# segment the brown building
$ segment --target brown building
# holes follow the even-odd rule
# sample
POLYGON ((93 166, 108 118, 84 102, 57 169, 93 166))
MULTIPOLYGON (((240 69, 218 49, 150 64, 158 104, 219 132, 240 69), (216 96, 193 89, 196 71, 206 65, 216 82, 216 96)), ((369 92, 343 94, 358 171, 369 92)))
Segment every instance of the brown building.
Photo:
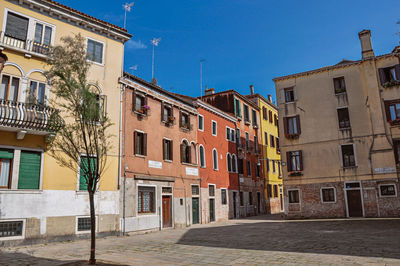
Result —
POLYGON ((125 86, 123 113, 122 151, 123 163, 122 173, 124 177, 121 189, 121 199, 122 231, 131 231, 170 227, 183 227, 191 224, 193 220, 193 213, 199 213, 199 206, 192 207, 192 186, 199 186, 200 182, 197 161, 197 111, 193 103, 177 97, 173 94, 164 90, 155 84, 147 82, 135 76, 125 73, 124 78, 119 81, 125 86))
POLYGON ((362 51, 362 59, 355 61, 344 60, 335 65, 301 73, 275 78, 276 91, 279 98, 279 124, 281 135, 281 147, 284 177, 285 213, 290 217, 395 217, 400 215, 399 183, 400 103, 400 70, 399 57, 400 47, 396 47, 391 53, 375 56, 372 48, 369 29, 359 33, 362 51))
POLYGON ((232 189, 232 194, 231 209, 236 210, 232 216, 237 217, 241 217, 255 215, 265 213, 264 184, 263 174, 260 160, 262 152, 260 143, 261 138, 259 134, 260 118, 260 109, 257 104, 249 100, 233 90, 226 91, 215 93, 215 89, 207 89, 205 96, 200 97, 201 100, 233 116, 237 119, 235 130, 235 135, 236 148, 238 179, 237 189, 232 189), (234 205, 237 201, 238 206, 234 205))

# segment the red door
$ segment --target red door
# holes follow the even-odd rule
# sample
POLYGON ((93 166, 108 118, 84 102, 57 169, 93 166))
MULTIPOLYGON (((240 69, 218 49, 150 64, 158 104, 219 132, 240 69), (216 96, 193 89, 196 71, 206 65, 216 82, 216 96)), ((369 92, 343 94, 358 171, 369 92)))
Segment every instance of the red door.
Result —
POLYGON ((171 213, 172 210, 171 205, 171 196, 163 196, 162 199, 162 214, 163 228, 170 227, 172 226, 171 213))

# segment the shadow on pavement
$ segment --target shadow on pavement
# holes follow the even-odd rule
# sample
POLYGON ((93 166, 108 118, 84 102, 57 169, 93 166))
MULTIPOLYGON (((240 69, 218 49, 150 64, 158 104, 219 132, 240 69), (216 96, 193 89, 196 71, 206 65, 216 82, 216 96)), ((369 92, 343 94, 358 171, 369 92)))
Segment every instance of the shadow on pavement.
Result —
POLYGON ((181 237, 177 244, 200 246, 271 251, 328 254, 373 257, 379 257, 400 259, 400 220, 356 220, 334 221, 321 221, 265 222, 241 223, 238 219, 238 224, 234 225, 199 228, 191 229, 181 237))

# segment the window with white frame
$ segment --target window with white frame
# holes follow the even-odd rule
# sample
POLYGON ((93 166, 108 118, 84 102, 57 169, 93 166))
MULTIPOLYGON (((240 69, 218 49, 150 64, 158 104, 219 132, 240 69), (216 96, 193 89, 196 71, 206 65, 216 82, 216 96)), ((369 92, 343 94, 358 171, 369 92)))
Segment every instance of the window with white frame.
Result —
POLYGON ((230 141, 231 137, 231 131, 229 127, 226 127, 226 140, 230 141))
POLYGON ((356 158, 355 154, 354 145, 352 144, 345 144, 347 145, 342 145, 340 146, 341 150, 342 167, 346 168, 347 167, 355 167, 356 165, 356 158))
POLYGON ((205 159, 205 151, 203 146, 201 144, 199 147, 199 153, 200 163, 200 167, 205 168, 206 164, 205 159))
POLYGON ((44 105, 45 103, 45 96, 46 84, 42 82, 31 80, 29 84, 29 92, 27 96, 27 103, 30 103, 44 105))
POLYGON ((96 63, 103 64, 103 58, 104 48, 104 44, 98 41, 92 40, 93 39, 88 39, 87 42, 87 55, 89 60, 96 63))
POLYGON ((211 197, 215 197, 215 185, 209 185, 209 196, 211 197))
POLYGON ((299 190, 288 190, 289 202, 290 203, 300 203, 299 190))
POLYGON ((396 188, 395 184, 380 184, 379 187, 379 193, 380 197, 395 197, 397 194, 396 188))
POLYGON ((139 186, 138 189, 138 213, 141 214, 155 213, 155 187, 139 186))
POLYGON ((218 170, 218 154, 216 149, 213 149, 213 168, 214 170, 218 170))
POLYGON ((204 116, 203 116, 199 114, 198 117, 198 130, 203 131, 204 131, 204 116))
POLYGON ((331 187, 329 188, 321 188, 321 198, 323 203, 332 203, 336 202, 336 193, 335 188, 331 187))
POLYGON ((9 75, 3 74, 2 77, 1 81, 0 94, 0 99, 2 100, 6 100, 16 102, 18 101, 20 78, 9 75))
POLYGON ((226 140, 233 142, 236 142, 236 133, 235 129, 234 129, 227 127, 226 128, 226 140))
POLYGON ((4 220, 0 221, 0 240, 11 239, 15 239, 24 238, 25 221, 23 220, 4 220))
POLYGON ((232 172, 232 159, 230 154, 228 152, 226 157, 227 159, 227 168, 228 172, 232 172))
POLYGON ((213 136, 217 136, 217 122, 216 121, 212 121, 212 134, 213 136))

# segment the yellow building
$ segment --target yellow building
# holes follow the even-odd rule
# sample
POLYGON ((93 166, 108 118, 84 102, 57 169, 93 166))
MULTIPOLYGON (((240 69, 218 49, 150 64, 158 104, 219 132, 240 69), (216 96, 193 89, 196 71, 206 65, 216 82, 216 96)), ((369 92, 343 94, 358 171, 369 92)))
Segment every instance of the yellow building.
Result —
POLYGON ((49 0, 38 1, 28 0, 0 2, 0 50, 9 57, 1 75, 0 102, 0 222, 3 229, 0 233, 0 241, 9 240, 18 240, 59 236, 70 236, 81 233, 87 233, 91 227, 88 221, 89 212, 88 195, 79 184, 80 174, 58 165, 48 152, 48 139, 53 137, 57 128, 50 127, 47 119, 55 110, 47 106, 52 98, 51 86, 45 75, 47 54, 50 47, 59 44, 61 37, 80 33, 86 40, 92 63, 89 79, 100 95, 105 95, 107 100, 103 105, 114 125, 109 129, 113 137, 113 148, 110 152, 107 169, 99 185, 99 191, 96 195, 97 232, 119 231, 119 194, 118 190, 119 174, 120 97, 121 89, 118 80, 122 73, 124 48, 124 43, 131 37, 126 30, 49 0), (26 104, 27 99, 32 96, 37 99, 38 105, 26 104))
POLYGON ((282 179, 281 158, 279 144, 278 119, 278 110, 276 105, 272 101, 271 95, 268 95, 268 99, 259 94, 255 94, 253 86, 250 86, 251 90, 251 94, 246 96, 248 98, 256 102, 260 109, 260 129, 259 133, 261 136, 263 150, 261 162, 262 161, 265 184, 265 196, 267 208, 267 213, 279 213, 283 211, 283 196, 282 179))

